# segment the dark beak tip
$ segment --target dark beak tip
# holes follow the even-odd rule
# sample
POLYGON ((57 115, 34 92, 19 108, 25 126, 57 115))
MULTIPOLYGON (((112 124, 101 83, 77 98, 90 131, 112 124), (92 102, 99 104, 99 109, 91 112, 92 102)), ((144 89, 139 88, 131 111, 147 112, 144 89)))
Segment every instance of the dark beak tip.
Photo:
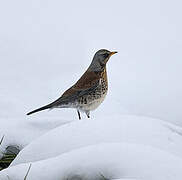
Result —
POLYGON ((114 52, 111 52, 111 56, 119 52, 116 51, 112 51, 114 52))

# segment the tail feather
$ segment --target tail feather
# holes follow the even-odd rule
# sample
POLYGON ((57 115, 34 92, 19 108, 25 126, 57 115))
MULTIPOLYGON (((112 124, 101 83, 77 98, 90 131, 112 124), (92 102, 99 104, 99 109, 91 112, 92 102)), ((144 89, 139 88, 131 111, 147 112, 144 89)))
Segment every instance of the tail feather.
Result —
POLYGON ((44 106, 40 108, 34 110, 26 114, 29 115, 30 115, 37 112, 51 108, 51 105, 47 105, 45 106, 44 106))

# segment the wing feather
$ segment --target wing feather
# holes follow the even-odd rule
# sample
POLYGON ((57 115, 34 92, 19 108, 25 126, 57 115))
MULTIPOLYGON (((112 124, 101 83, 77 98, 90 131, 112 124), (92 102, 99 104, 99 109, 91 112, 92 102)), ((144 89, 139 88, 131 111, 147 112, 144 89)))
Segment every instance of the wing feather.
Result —
POLYGON ((72 87, 65 91, 61 97, 52 103, 52 106, 57 106, 63 103, 64 105, 64 103, 73 101, 77 98, 84 95, 85 94, 89 93, 89 92, 98 87, 100 81, 100 77, 101 73, 100 72, 96 73, 94 72, 90 72, 86 71, 82 76, 72 87))

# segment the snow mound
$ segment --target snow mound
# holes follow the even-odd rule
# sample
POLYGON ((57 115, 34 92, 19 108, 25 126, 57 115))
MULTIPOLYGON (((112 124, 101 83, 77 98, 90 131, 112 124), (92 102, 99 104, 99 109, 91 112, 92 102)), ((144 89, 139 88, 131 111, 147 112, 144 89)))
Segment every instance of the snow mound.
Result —
POLYGON ((0 121, 4 123, 1 123, 0 132, 0 141, 4 135, 4 137, 0 147, 0 157, 6 152, 8 147, 15 147, 19 150, 23 149, 25 146, 38 137, 52 129, 53 129, 58 126, 70 122, 65 120, 61 120, 58 118, 49 119, 47 118, 39 118, 35 120, 32 119, 31 121, 27 118, 6 118, 6 120, 3 119, 5 118, 1 118, 0 121))
MULTIPOLYGON (((133 178, 132 179, 131 178, 122 178, 122 179, 111 179, 111 180, 137 180, 137 179, 133 179, 133 178)), ((138 179, 139 180, 139 179, 138 179)))
POLYGON ((158 119, 154 119, 146 117, 132 116, 124 116, 116 115, 118 116, 105 117, 104 119, 96 120, 90 120, 78 121, 67 124, 50 131, 34 141, 27 146, 23 149, 12 163, 12 165, 16 165, 22 163, 37 161, 57 156, 63 153, 68 152, 75 149, 87 146, 107 142, 127 142, 131 143, 149 145, 175 154, 182 157, 182 137, 180 133, 182 129, 169 123, 162 121, 158 119))
MULTIPOLYGON (((124 143, 105 143, 86 147, 75 150, 50 159, 34 162, 31 167, 30 171, 28 175, 28 179, 34 180, 38 180, 42 179, 47 180, 58 180, 63 179, 76 180, 100 180, 104 177, 107 179, 117 179, 121 178, 125 179, 160 180, 181 180, 181 176, 182 158, 176 156, 172 154, 153 147, 136 144, 124 143)), ((30 164, 28 163, 14 166, 0 172, 0 179, 6 180, 7 174, 10 179, 17 180, 22 180, 25 175, 30 164)))

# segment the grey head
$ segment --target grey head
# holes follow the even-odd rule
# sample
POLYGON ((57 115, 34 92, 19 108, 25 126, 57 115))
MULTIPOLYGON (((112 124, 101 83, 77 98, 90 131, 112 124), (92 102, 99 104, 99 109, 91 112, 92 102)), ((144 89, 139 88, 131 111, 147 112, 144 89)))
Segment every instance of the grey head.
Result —
POLYGON ((104 49, 100 49, 102 50, 97 51, 94 56, 92 61, 88 69, 90 71, 102 71, 105 67, 109 59, 113 54, 117 53, 116 51, 112 52, 108 50, 104 49))

